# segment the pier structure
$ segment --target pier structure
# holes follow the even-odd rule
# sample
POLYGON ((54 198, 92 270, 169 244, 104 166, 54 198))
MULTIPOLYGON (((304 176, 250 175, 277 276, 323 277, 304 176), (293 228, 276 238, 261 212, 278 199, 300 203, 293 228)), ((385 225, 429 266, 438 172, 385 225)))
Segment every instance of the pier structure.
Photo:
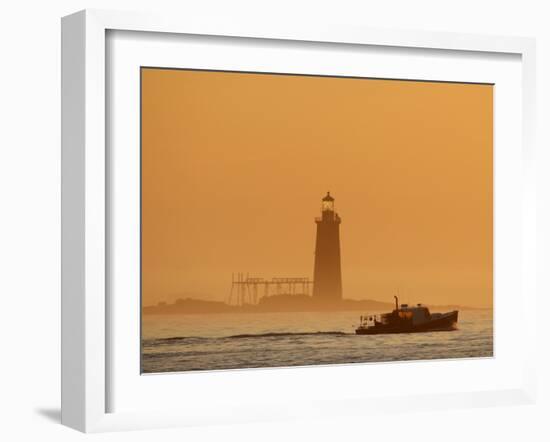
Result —
POLYGON ((310 286, 313 285, 313 281, 306 277, 276 277, 269 279, 255 277, 251 277, 247 274, 242 273, 232 274, 232 282, 227 304, 240 306, 247 305, 258 305, 262 297, 267 297, 277 295, 301 295, 310 296, 310 286))

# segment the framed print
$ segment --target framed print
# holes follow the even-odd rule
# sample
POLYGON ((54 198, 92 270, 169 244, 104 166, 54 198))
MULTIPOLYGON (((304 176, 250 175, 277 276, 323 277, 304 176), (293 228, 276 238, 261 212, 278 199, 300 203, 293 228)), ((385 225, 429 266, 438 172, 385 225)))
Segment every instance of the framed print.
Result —
POLYGON ((83 431, 94 431, 351 414, 419 407, 458 407, 531 402, 534 394, 534 323, 527 307, 534 302, 534 180, 530 167, 533 149, 534 43, 530 39, 335 28, 273 29, 234 23, 225 27, 137 14, 85 11, 63 19, 63 423, 83 431))

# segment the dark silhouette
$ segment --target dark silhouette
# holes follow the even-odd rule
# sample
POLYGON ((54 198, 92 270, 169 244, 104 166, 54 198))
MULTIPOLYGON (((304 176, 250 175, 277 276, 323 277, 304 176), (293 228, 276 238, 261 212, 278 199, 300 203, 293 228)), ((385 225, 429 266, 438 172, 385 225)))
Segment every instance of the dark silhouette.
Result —
POLYGON ((334 199, 328 191, 327 194, 322 200, 321 217, 315 219, 317 227, 314 268, 314 274, 313 297, 316 301, 332 303, 337 302, 342 300, 342 284, 340 254, 340 249, 339 228, 341 221, 340 217, 334 210, 334 199))

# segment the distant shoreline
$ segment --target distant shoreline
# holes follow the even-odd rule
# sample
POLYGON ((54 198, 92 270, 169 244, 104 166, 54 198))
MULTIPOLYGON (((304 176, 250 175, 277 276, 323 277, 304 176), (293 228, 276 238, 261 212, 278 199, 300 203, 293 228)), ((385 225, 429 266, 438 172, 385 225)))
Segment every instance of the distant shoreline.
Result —
MULTIPOLYGON (((191 298, 179 299, 172 304, 160 303, 154 306, 146 306, 142 308, 142 314, 147 315, 204 314, 257 313, 296 312, 325 312, 348 311, 391 311, 394 307, 393 303, 384 302, 373 300, 360 300, 344 299, 338 302, 323 303, 317 302, 309 296, 301 295, 280 295, 266 297, 257 304, 247 304, 239 306, 231 305, 218 301, 210 301, 191 298)), ((489 310, 493 307, 475 307, 456 305, 438 305, 424 304, 434 312, 457 310, 489 310)))

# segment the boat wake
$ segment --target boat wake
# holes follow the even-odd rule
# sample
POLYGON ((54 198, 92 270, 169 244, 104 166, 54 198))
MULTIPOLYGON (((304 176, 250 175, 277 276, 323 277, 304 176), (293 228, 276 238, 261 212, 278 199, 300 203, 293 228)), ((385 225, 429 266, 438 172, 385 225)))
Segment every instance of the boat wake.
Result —
POLYGON ((186 336, 162 338, 152 340, 145 343, 150 344, 168 344, 180 342, 193 342, 211 340, 227 340, 244 339, 267 338, 295 337, 310 336, 349 336, 354 334, 338 331, 318 331, 316 332, 270 332, 254 334, 240 334, 227 336, 215 337, 186 336))
POLYGON ((338 331, 318 331, 316 332, 272 332, 257 334, 241 334, 229 336, 228 335, 227 339, 257 338, 268 337, 275 337, 308 336, 317 336, 328 335, 333 336, 346 335, 350 335, 351 333, 342 332, 338 331))

